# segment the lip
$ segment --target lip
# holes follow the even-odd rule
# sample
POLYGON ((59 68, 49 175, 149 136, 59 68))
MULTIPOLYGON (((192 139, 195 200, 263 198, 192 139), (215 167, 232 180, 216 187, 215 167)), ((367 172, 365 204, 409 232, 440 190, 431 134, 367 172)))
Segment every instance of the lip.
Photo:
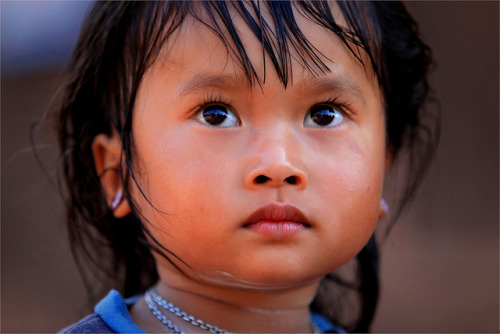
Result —
POLYGON ((311 227, 311 225, 302 211, 290 204, 273 204, 275 203, 262 206, 249 216, 249 218, 244 223, 243 228, 256 233, 264 237, 272 239, 289 239, 301 233, 306 229, 311 227))

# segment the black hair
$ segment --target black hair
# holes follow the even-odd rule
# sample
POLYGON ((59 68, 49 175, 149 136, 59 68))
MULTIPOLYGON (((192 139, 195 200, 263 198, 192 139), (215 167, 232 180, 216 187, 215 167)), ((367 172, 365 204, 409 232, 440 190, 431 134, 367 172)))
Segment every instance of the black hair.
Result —
MULTIPOLYGON (((133 107, 141 80, 164 44, 190 15, 218 36, 232 58, 246 75, 250 84, 261 84, 265 79, 257 75, 230 16, 235 12, 240 15, 261 43, 263 50, 269 57, 272 67, 285 87, 290 84, 292 69, 292 50, 298 61, 316 75, 330 71, 324 62, 326 58, 304 37, 293 16, 302 15, 335 34, 363 65, 372 67, 383 95, 386 116, 387 144, 394 161, 398 160, 400 152, 406 152, 407 185, 401 195, 401 207, 411 199, 436 150, 439 120, 436 114, 426 114, 424 106, 429 100, 428 70, 431 63, 431 51, 420 39, 417 25, 401 2, 369 1, 337 1, 338 5, 347 22, 347 27, 340 26, 333 17, 329 2, 248 1, 242 2, 214 1, 147 1, 129 2, 95 2, 85 21, 68 69, 67 77, 51 114, 56 127, 61 154, 62 175, 66 185, 67 224, 74 257, 90 292, 94 291, 96 281, 87 275, 96 275, 98 281, 106 278, 126 296, 143 292, 158 279, 150 249, 164 254, 169 251, 165 246, 145 241, 147 232, 132 200, 127 197, 135 213, 120 219, 114 218, 106 202, 94 164, 91 147, 94 138, 101 133, 111 135, 115 130, 120 136, 124 156, 121 174, 126 193, 130 182, 134 182, 132 126, 133 107)), ((333 272, 324 279, 318 295, 311 306, 350 331, 367 332, 374 315, 379 292, 378 269, 379 264, 376 240, 372 238, 354 260, 356 275, 348 280, 333 272), (340 289, 355 292, 360 308, 354 317, 345 318, 339 302, 330 300, 331 291, 340 289)))

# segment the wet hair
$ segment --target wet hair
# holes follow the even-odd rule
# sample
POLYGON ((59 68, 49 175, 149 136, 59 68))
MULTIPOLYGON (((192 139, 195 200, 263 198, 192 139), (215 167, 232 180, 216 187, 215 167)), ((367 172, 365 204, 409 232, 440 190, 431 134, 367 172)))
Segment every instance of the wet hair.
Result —
MULTIPOLYGON (((68 231, 74 257, 91 296, 99 282, 109 282, 126 296, 141 293, 158 279, 151 250, 170 256, 167 245, 147 241, 148 232, 132 198, 126 196, 134 213, 120 219, 115 218, 106 202, 95 167, 91 148, 93 140, 98 134, 119 134, 122 143, 123 159, 120 173, 126 194, 134 177, 133 162, 135 157, 132 130, 133 106, 144 74, 155 61, 164 45, 190 16, 208 28, 220 38, 228 53, 247 78, 250 85, 261 85, 266 79, 258 76, 233 23, 232 15, 238 14, 252 31, 270 60, 265 71, 274 71, 285 87, 291 84, 292 60, 307 68, 315 76, 330 71, 325 61, 329 55, 322 55, 306 38, 295 21, 295 15, 301 15, 335 34, 365 68, 371 66, 376 76, 384 99, 387 146, 395 163, 404 151, 407 183, 400 196, 401 207, 411 199, 435 152, 439 130, 436 114, 425 113, 429 98, 428 71, 432 61, 430 49, 422 42, 416 24, 401 2, 337 1, 348 26, 344 28, 334 20, 329 2, 248 1, 242 2, 208 1, 147 1, 129 2, 95 2, 85 21, 67 72, 67 76, 50 115, 56 126, 61 155, 61 174, 65 182, 68 231)), ((311 307, 350 331, 367 332, 373 318, 378 297, 378 254, 376 241, 374 236, 353 261, 354 277, 343 278, 337 273, 329 274, 323 281, 318 294, 311 307), (353 316, 345 316, 343 299, 346 293, 355 293, 358 309, 353 316)), ((100 288, 107 289, 106 283, 100 288)))

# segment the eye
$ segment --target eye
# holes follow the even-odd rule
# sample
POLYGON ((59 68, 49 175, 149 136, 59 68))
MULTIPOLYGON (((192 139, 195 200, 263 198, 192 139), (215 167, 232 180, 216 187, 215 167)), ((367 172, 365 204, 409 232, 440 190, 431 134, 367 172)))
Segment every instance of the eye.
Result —
POLYGON ((196 118, 201 122, 208 125, 219 127, 232 127, 239 126, 240 122, 237 116, 231 111, 223 105, 211 105, 204 107, 197 113, 196 118))
POLYGON ((317 105, 312 108, 307 114, 305 118, 303 123, 305 127, 333 127, 339 124, 343 121, 345 117, 343 113, 333 106, 325 105, 317 105))

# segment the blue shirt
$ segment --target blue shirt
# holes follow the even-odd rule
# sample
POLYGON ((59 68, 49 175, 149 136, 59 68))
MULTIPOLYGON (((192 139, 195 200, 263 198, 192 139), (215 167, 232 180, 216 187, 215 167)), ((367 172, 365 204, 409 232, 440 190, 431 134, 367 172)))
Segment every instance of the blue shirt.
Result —
POLYGON ((138 298, 132 298, 125 300, 122 297, 116 290, 111 290, 106 297, 99 302, 94 308, 94 312, 101 317, 104 323, 117 333, 147 333, 136 326, 132 320, 128 311, 128 307, 134 304, 138 298))
MULTIPOLYGON (((111 290, 106 297, 101 300, 94 308, 95 313, 86 317, 79 322, 59 332, 64 334, 77 333, 139 333, 144 334, 145 332, 136 325, 132 320, 127 309, 134 304, 140 297, 136 297, 125 299, 115 290, 111 290)), ((344 329, 331 323, 326 317, 318 313, 312 313, 311 317, 313 321, 322 332, 347 333, 344 329)))

